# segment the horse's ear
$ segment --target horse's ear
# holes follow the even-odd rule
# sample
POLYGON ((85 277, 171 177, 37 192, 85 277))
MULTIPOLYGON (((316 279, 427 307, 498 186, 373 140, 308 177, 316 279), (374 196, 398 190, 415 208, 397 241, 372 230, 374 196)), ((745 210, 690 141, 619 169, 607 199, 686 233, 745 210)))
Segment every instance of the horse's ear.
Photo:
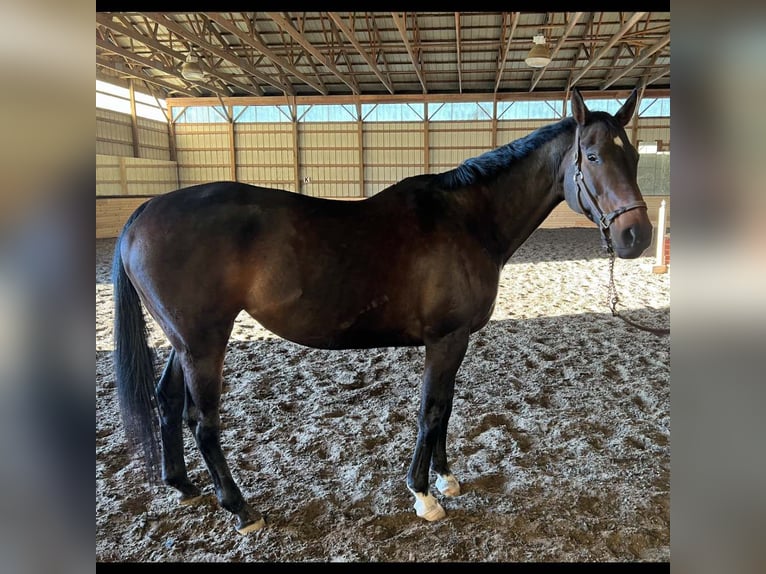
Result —
POLYGON ((580 126, 584 126, 588 118, 589 111, 583 100, 582 96, 578 88, 573 88, 571 99, 572 108, 572 112, 575 119, 580 126))
POLYGON ((624 127, 629 123, 633 116, 636 107, 638 90, 634 88, 631 94, 620 109, 615 115, 615 117, 620 124, 624 127))

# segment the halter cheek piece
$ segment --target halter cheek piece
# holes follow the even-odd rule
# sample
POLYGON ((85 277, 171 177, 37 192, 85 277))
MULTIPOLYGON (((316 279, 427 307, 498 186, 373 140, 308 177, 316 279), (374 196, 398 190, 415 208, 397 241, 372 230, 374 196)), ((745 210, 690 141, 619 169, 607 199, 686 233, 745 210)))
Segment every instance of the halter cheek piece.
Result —
POLYGON ((647 204, 643 201, 636 201, 620 207, 606 214, 601 210, 595 196, 589 188, 585 181, 581 168, 580 139, 580 131, 578 126, 576 133, 576 144, 574 160, 575 170, 573 178, 577 191, 576 197, 580 208, 585 215, 590 219, 599 225, 601 233, 608 245, 612 246, 607 235, 607 231, 613 220, 628 211, 638 208, 647 208, 647 204), (582 194, 583 188, 585 191, 585 198, 591 209, 586 209, 582 201, 582 194), (598 214, 598 222, 593 218, 598 214))

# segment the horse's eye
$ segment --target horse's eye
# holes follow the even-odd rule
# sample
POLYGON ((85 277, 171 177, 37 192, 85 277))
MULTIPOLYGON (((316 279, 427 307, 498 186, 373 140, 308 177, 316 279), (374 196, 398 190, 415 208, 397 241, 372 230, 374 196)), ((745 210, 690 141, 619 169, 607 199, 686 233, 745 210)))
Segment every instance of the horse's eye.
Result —
POLYGON ((596 155, 591 153, 592 154, 587 154, 587 159, 591 162, 596 162, 598 159, 596 155))

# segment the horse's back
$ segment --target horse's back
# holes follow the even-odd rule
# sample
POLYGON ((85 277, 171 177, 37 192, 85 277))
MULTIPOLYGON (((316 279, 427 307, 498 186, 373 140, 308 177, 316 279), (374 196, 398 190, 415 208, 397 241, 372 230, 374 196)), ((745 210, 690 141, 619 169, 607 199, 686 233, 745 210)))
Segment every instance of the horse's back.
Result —
POLYGON ((310 197, 290 192, 233 183, 216 183, 183 189, 155 198, 129 229, 126 244, 131 276, 142 282, 146 298, 174 302, 176 315, 196 315, 195 309, 217 305, 229 316, 243 308, 268 329, 285 338, 311 346, 336 348, 420 344, 426 328, 450 329, 452 324, 481 322, 464 315, 477 313, 484 318, 495 296, 497 267, 477 248, 470 252, 471 241, 462 236, 459 222, 444 218, 445 202, 426 185, 427 177, 403 182, 371 198, 358 201, 336 201, 310 197), (434 327, 430 316, 439 316, 441 324, 434 327))

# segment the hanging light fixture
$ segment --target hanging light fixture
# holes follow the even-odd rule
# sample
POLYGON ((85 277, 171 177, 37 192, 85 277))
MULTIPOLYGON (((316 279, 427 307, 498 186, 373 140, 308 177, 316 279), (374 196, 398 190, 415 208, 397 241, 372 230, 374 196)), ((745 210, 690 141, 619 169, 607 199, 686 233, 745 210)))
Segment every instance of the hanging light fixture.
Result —
POLYGON ((186 79, 192 81, 200 81, 205 79, 205 74, 199 65, 198 58, 190 50, 185 61, 181 67, 181 75, 186 79))
POLYGON ((541 34, 533 36, 534 45, 527 56, 525 61, 528 66, 536 68, 541 68, 547 66, 551 61, 551 55, 549 50, 546 45, 545 37, 541 34))

